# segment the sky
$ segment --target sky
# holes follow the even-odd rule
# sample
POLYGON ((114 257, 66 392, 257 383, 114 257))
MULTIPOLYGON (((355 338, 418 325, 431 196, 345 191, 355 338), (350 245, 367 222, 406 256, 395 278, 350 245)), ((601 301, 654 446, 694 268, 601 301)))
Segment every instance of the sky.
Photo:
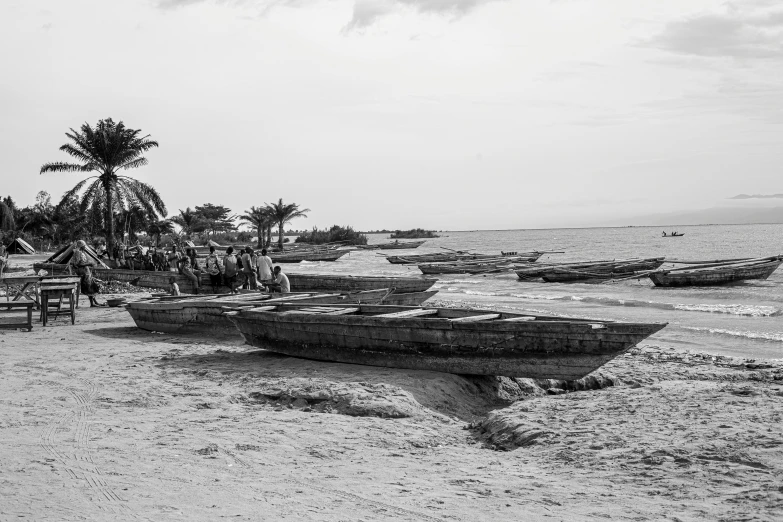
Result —
MULTIPOLYGON (((56 200, 84 176, 77 174, 38 174, 42 163, 69 159, 59 150, 69 129, 110 117, 149 135, 161 145, 147 154, 150 164, 129 174, 158 188, 171 213, 208 202, 227 206, 238 212, 282 198, 310 209, 308 218, 292 222, 293 229, 349 224, 360 230, 423 228, 442 230, 501 229, 590 226, 625 217, 714 207, 739 194, 766 195, 783 191, 783 4, 775 0, 233 0, 3 0, 0 5, 0 100, 0 195, 11 194, 19 205, 33 204, 37 191, 48 190, 56 200)), ((781 204, 779 198, 755 198, 751 201, 781 204)))

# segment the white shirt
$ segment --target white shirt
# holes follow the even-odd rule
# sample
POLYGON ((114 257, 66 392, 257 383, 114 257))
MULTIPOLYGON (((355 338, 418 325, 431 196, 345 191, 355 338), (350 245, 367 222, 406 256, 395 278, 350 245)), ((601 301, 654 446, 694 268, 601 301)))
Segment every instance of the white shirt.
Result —
POLYGON ((284 273, 280 272, 275 279, 274 282, 281 286, 281 293, 290 293, 290 283, 287 277, 284 273))
POLYGON ((268 256, 261 256, 258 260, 258 267, 260 274, 260 280, 271 280, 273 276, 272 275, 272 270, 273 264, 271 258, 268 256))

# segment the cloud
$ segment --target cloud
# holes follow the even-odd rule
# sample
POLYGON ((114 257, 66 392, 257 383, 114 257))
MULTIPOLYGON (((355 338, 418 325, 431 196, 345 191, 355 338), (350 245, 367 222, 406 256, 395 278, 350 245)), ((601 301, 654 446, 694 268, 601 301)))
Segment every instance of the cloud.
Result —
POLYGON ((452 16, 461 16, 482 5, 500 0, 356 0, 354 6, 353 17, 345 29, 347 31, 364 28, 373 24, 381 17, 390 14, 401 11, 406 8, 422 13, 431 13, 452 16))
POLYGON ((725 13, 705 13, 669 23, 661 32, 642 44, 645 46, 656 48, 682 55, 692 55, 704 57, 718 57, 770 59, 783 59, 783 11, 742 11, 730 5, 725 13))
POLYGON ((778 193, 778 194, 765 195, 757 194, 752 195, 742 194, 737 195, 727 199, 737 200, 756 199, 783 199, 783 194, 778 193))

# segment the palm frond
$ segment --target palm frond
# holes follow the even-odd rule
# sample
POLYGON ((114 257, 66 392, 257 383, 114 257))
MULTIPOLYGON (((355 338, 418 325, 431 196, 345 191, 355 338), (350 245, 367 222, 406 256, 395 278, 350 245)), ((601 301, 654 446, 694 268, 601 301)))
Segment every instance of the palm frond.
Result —
POLYGON ((89 164, 82 165, 73 163, 59 162, 53 162, 51 163, 47 163, 42 166, 40 170, 40 174, 48 172, 88 172, 92 170, 91 165, 89 164))

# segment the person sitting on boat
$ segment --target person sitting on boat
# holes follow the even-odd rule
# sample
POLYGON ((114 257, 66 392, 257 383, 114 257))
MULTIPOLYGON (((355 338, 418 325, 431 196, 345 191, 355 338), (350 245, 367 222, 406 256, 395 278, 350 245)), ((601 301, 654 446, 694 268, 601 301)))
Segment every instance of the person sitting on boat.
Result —
POLYGON ((229 287, 232 294, 238 293, 236 288, 238 268, 238 260, 236 255, 234 255, 234 248, 229 246, 226 251, 226 254, 223 259, 224 273, 223 271, 224 280, 224 284, 229 287))
POLYGON ((177 283, 176 282, 176 277, 172 275, 169 279, 169 294, 172 296, 178 296, 180 295, 180 291, 177 283))
POLYGON ((81 293, 87 296, 91 307, 105 306, 105 303, 99 303, 95 296, 100 292, 100 288, 97 282, 92 276, 91 267, 94 263, 86 252, 86 242, 82 240, 77 240, 70 262, 70 266, 74 267, 76 274, 81 277, 80 286, 81 293))
POLYGON ((194 287, 194 293, 199 294, 199 278, 200 272, 194 269, 192 262, 195 261, 195 256, 191 256, 190 252, 191 248, 188 248, 185 256, 183 256, 180 262, 181 269, 181 273, 191 281, 194 287))
POLYGON ((288 278, 282 271, 281 266, 275 266, 273 272, 274 276, 273 278, 273 282, 267 284, 270 292, 286 293, 290 293, 290 283, 288 278))
POLYGON ((210 246, 210 252, 205 261, 205 268, 210 278, 210 282, 214 293, 218 293, 219 288, 222 284, 222 273, 224 270, 223 265, 216 253, 214 246, 210 246))
POLYGON ((662 237, 666 237, 667 235, 665 231, 662 232, 662 237))

